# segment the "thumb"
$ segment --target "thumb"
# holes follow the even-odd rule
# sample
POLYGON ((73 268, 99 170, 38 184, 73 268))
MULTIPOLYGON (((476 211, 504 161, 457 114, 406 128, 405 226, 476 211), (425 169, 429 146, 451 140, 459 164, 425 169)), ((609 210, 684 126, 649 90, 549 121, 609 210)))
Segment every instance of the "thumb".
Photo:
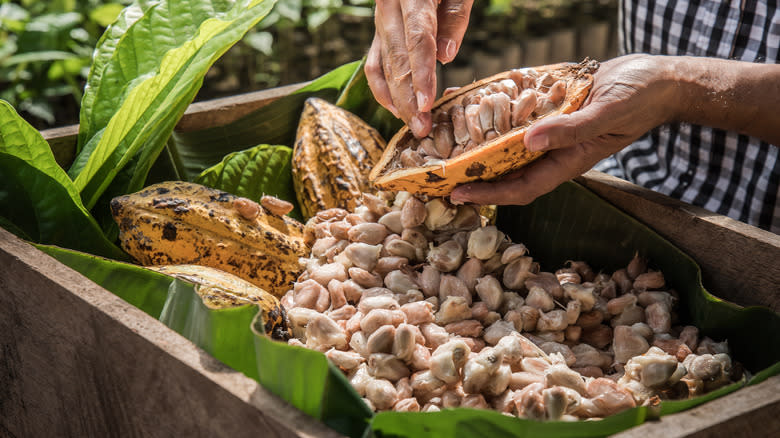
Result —
POLYGON ((608 128, 607 121, 599 104, 591 104, 570 114, 562 114, 545 118, 533 124, 528 130, 525 136, 526 147, 531 151, 543 151, 570 147, 587 141, 606 133, 608 128))

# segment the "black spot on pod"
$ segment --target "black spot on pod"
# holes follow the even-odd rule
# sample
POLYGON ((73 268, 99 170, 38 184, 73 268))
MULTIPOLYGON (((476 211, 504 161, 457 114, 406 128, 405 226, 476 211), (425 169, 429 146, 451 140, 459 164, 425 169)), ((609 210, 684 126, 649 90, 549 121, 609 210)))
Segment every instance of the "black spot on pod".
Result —
POLYGON ((433 171, 430 171, 426 172, 427 177, 426 178, 426 182, 433 183, 438 182, 444 180, 444 178, 438 175, 436 175, 433 171))
POLYGON ((111 212, 114 217, 118 217, 121 213, 122 209, 122 203, 119 198, 115 198, 111 200, 110 205, 111 212))
POLYGON ((162 233, 162 238, 166 240, 174 241, 176 239, 177 235, 177 230, 175 225, 171 222, 167 222, 164 227, 162 233))
POLYGON ((478 177, 482 175, 486 169, 486 166, 483 164, 478 162, 474 162, 468 167, 466 171, 466 175, 470 177, 478 177))

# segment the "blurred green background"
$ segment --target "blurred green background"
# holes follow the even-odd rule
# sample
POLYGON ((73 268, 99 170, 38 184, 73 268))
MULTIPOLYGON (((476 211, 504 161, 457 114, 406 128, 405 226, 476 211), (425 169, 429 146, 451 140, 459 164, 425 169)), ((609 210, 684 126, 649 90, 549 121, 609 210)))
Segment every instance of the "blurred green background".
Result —
MULTIPOLYGON (((93 50, 101 34, 131 0, 88 0, 16 1, 0 0, 0 98, 9 101, 37 130, 77 123, 79 105, 93 50)), ((203 100, 310 80, 344 63, 359 59, 366 53, 373 37, 373 0, 278 0, 273 12, 216 63, 209 72, 196 100, 203 100)), ((487 75, 512 68, 564 61, 576 61, 588 56, 598 59, 605 59, 616 55, 616 34, 617 0, 477 0, 472 10, 471 23, 456 61, 438 70, 439 87, 460 86, 487 75)))

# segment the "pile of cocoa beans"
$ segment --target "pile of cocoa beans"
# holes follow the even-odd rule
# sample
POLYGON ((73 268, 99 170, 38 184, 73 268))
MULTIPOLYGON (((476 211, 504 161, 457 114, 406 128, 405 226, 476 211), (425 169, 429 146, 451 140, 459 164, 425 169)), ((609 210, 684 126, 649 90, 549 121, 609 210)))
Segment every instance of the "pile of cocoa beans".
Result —
POLYGON ((557 79, 550 73, 540 74, 529 68, 510 71, 510 78, 493 82, 457 97, 456 102, 445 109, 438 109, 433 112, 434 123, 430 134, 402 151, 400 155, 400 162, 403 167, 412 167, 435 164, 441 160, 456 157, 504 134, 558 108, 564 101, 566 94, 566 80, 557 79))
POLYGON ((678 325, 675 312, 677 295, 666 283, 662 272, 648 269, 648 262, 637 254, 625 267, 612 273, 596 272, 583 261, 573 261, 554 272, 543 272, 522 243, 514 243, 469 205, 454 206, 441 198, 420 199, 402 191, 396 195, 363 195, 362 205, 352 212, 341 209, 323 210, 306 223, 306 236, 312 246, 305 271, 282 300, 289 316, 293 337, 288 343, 320 351, 346 374, 371 410, 432 411, 460 406, 489 409, 525 418, 559 420, 597 418, 661 399, 690 397, 719 387, 735 379, 727 344, 700 337, 695 327, 678 325))

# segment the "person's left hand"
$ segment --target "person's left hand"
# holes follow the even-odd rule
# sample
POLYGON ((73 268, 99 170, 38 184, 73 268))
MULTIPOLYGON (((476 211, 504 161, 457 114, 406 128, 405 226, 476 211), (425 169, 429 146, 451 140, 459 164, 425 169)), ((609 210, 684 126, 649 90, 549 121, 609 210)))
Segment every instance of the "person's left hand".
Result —
POLYGON ((573 113, 549 117, 534 124, 527 132, 524 139, 526 147, 532 151, 548 151, 544 156, 498 181, 465 184, 455 189, 451 195, 452 202, 486 205, 525 205, 542 195, 551 191, 562 183, 586 172, 602 159, 630 144, 651 129, 674 118, 677 111, 676 105, 681 96, 675 96, 676 85, 668 73, 662 56, 630 55, 604 62, 595 74, 592 91, 581 109, 573 113))

